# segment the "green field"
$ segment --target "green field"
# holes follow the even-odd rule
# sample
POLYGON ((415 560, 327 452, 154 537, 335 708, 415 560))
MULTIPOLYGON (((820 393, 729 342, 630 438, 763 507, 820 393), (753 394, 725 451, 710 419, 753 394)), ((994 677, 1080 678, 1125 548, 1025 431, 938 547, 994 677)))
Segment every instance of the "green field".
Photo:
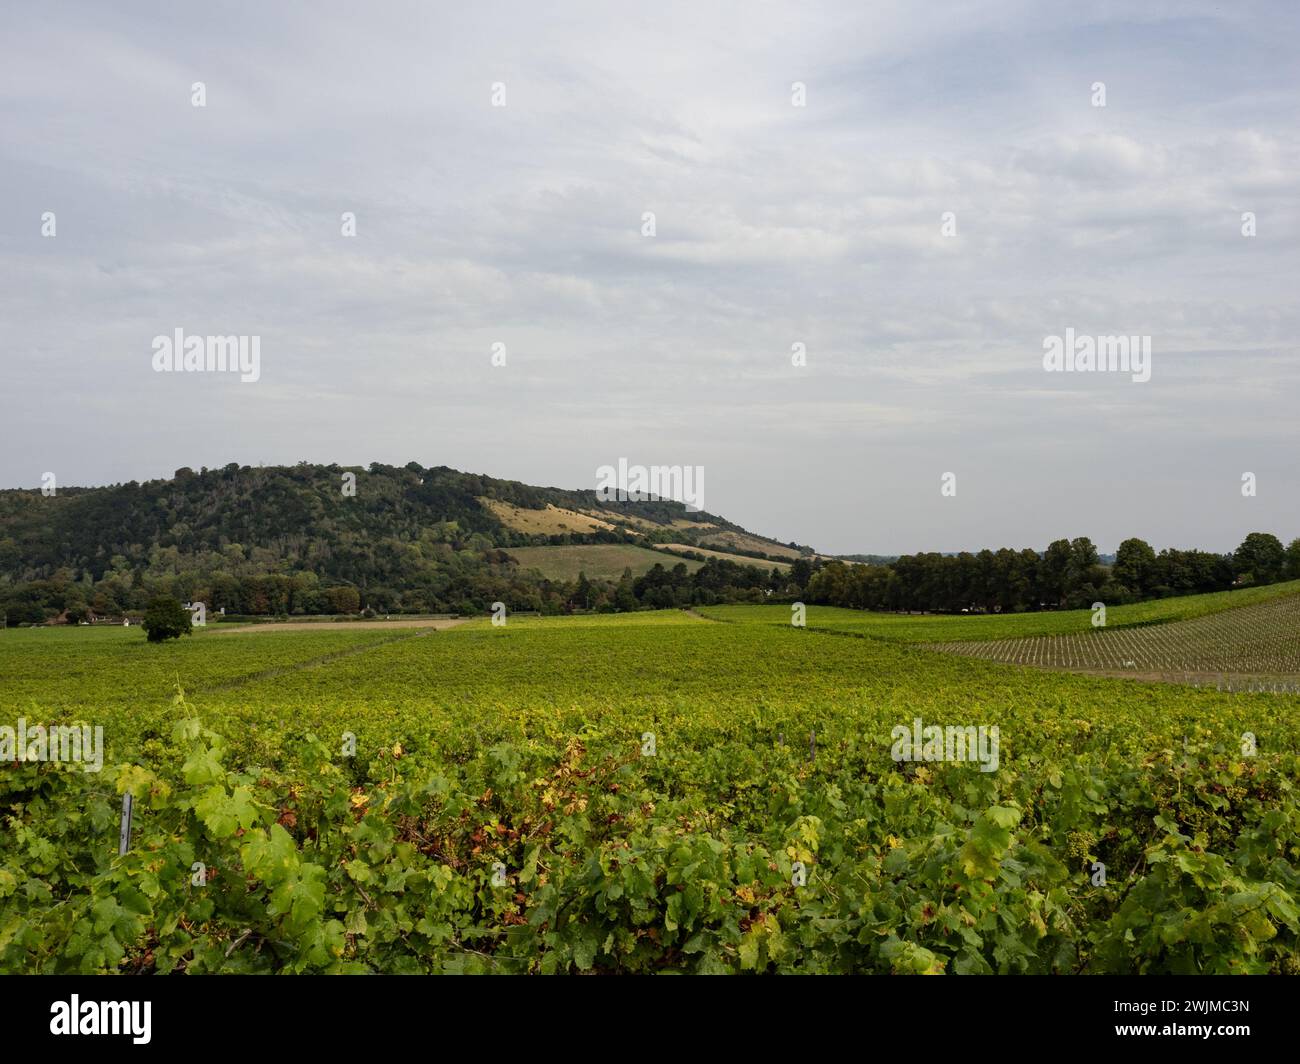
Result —
MULTIPOLYGON (((1071 632, 1089 613, 957 618, 898 617, 809 608, 806 629, 792 628, 788 605, 514 620, 498 628, 481 619, 451 630, 201 633, 177 643, 149 646, 135 628, 0 631, 0 722, 102 724, 107 752, 101 774, 49 763, 0 765, 0 970, 11 972, 550 972, 1300 972, 1300 695, 1242 694, 1024 668, 927 650, 919 642, 1071 632), (894 760, 894 728, 927 725, 999 728, 996 770, 970 760, 894 760), (136 796, 132 847, 117 857, 118 810, 124 789, 136 796)), ((1266 589, 1110 610, 1110 625, 1170 620, 1278 597, 1266 589)))
POLYGON ((1207 674, 1300 679, 1300 595, 1291 595, 1189 619, 1119 628, 1101 627, 1081 633, 979 641, 959 641, 930 644, 935 649, 1019 665, 1177 677, 1196 682, 1207 674))
MULTIPOLYGON (((1069 610, 991 615, 915 615, 871 612, 823 606, 807 606, 805 620, 809 628, 833 630, 899 642, 928 643, 969 640, 993 640, 1094 632, 1092 610, 1069 610)), ((1275 601, 1300 594, 1300 580, 1264 586, 1204 595, 1159 599, 1131 605, 1109 607, 1106 617, 1107 630, 1205 617, 1229 609, 1275 601)), ((716 620, 789 626, 792 618, 791 605, 725 606, 702 608, 701 613, 716 620)))
POLYGON ((522 569, 538 569, 547 579, 574 581, 584 572, 589 579, 619 580, 625 569, 630 568, 634 577, 642 575, 658 564, 669 570, 677 564, 684 564, 689 572, 699 569, 703 563, 686 559, 675 558, 668 554, 633 545, 617 544, 592 544, 567 546, 515 547, 509 549, 508 554, 517 559, 522 569))

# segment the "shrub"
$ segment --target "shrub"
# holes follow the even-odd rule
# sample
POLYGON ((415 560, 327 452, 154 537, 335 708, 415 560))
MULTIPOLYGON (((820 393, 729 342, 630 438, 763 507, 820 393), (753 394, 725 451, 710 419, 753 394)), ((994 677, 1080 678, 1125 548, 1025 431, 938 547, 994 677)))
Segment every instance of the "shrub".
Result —
POLYGON ((179 601, 168 597, 160 597, 152 600, 145 614, 142 624, 148 640, 152 642, 160 642, 192 633, 192 619, 190 614, 179 601))

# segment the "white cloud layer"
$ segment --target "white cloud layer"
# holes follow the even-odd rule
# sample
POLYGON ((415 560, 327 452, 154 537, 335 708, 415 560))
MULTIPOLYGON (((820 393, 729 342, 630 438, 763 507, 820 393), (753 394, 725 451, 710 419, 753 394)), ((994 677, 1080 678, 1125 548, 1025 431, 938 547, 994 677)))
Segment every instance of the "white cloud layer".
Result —
POLYGON ((1300 536, 1298 269, 1300 261, 1297 10, 1292 4, 1129 4, 661 4, 635 11, 605 4, 345 5, 46 5, 0 13, 0 307, 6 327, 0 485, 34 487, 47 469, 68 485, 167 476, 175 467, 303 460, 442 464, 545 484, 592 486, 597 465, 692 463, 708 468, 708 507, 760 531, 846 553, 1041 545, 1061 535, 1090 535, 1106 550, 1131 533, 1158 544, 1230 548, 1255 528, 1300 536), (150 371, 151 338, 175 330, 262 336, 259 383, 150 371), (1153 376, 1044 374, 1042 338, 1067 330, 1152 336, 1153 376), (1258 474, 1258 498, 1240 497, 1241 472, 1258 474), (957 498, 939 496, 944 471, 958 473, 957 498), (792 343, 807 344, 807 368, 790 366, 792 343), (43 211, 57 213, 57 237, 41 237, 43 211), (489 364, 494 341, 508 345, 507 367, 489 364), (191 107, 192 82, 206 83, 207 107, 191 107), (340 235, 342 212, 356 213, 357 237, 340 235), (790 106, 794 81, 807 84, 807 107, 790 106), (506 84, 507 107, 490 106, 492 83, 506 84), (1244 211, 1255 212, 1258 236, 1241 236, 1244 211), (655 212, 657 235, 640 235, 644 211, 655 212), (1090 105, 1097 81, 1106 83, 1106 108, 1090 105))

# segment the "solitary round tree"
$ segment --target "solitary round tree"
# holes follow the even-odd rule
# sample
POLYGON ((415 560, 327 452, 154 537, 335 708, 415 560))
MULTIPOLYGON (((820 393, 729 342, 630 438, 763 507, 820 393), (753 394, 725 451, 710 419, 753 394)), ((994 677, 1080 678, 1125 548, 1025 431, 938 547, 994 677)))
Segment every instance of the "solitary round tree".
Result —
POLYGON ((1281 541, 1275 536, 1269 533, 1254 532, 1248 534, 1233 556, 1233 560, 1239 576, 1251 575, 1253 584, 1267 584, 1275 582, 1282 578, 1286 557, 1281 541))
POLYGON ((190 614, 178 600, 168 597, 159 597, 152 600, 141 623, 149 642, 160 642, 192 633, 192 619, 190 614))

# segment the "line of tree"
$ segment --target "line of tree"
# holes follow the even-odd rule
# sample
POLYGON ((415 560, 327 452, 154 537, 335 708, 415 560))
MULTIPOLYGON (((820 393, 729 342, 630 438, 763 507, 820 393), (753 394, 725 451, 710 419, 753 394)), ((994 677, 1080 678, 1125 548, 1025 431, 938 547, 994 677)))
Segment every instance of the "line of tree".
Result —
POLYGON ((413 570, 407 583, 366 587, 326 582, 315 572, 232 575, 223 571, 211 576, 185 570, 176 574, 114 573, 99 581, 78 581, 65 569, 48 579, 25 583, 0 592, 0 615, 9 626, 36 625, 58 621, 73 623, 141 616, 158 599, 205 603, 211 617, 328 615, 411 613, 483 613, 500 600, 509 610, 560 614, 578 611, 607 611, 764 601, 775 592, 789 593, 795 590, 777 572, 712 557, 692 574, 684 563, 658 564, 638 578, 628 568, 619 580, 579 578, 575 581, 549 580, 517 565, 506 552, 493 550, 464 559, 462 569, 413 570))
POLYGON ((1142 539, 1128 538, 1118 548, 1113 566, 1102 566, 1095 546, 1088 537, 1055 540, 1045 551, 1001 549, 951 555, 930 553, 902 556, 887 565, 848 565, 838 561, 818 566, 804 561, 796 562, 792 574, 808 602, 874 610, 945 612, 1007 612, 1088 607, 1093 603, 1121 604, 1155 598, 1229 590, 1236 587, 1300 578, 1300 538, 1285 546, 1271 533, 1254 532, 1231 555, 1194 550, 1165 549, 1158 553, 1142 539))

